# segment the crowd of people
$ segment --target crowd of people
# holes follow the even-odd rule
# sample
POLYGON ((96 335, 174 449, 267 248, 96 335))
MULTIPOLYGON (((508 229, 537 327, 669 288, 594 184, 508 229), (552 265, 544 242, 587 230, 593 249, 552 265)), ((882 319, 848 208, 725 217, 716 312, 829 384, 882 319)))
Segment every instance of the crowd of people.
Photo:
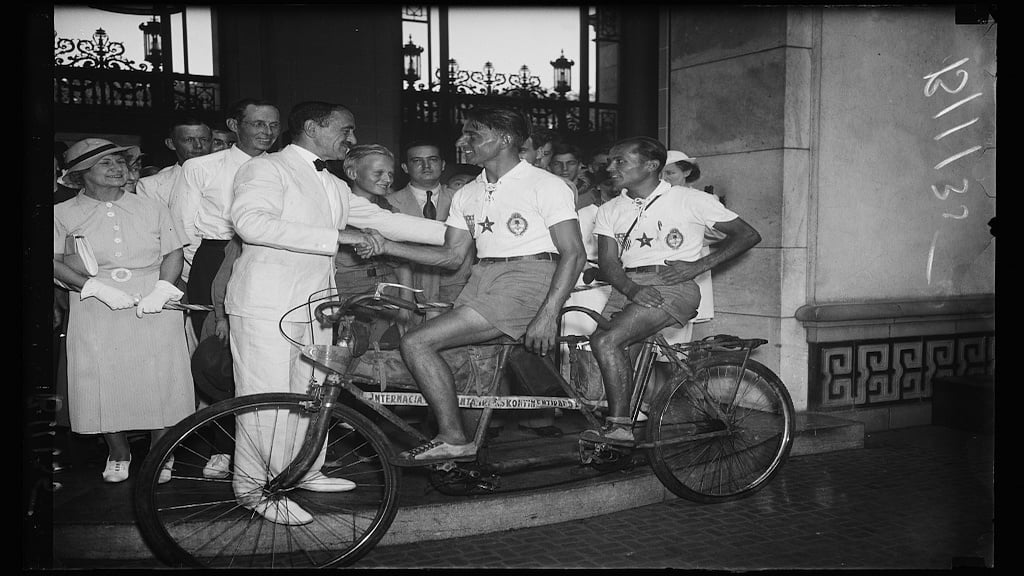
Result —
MULTIPOLYGON (((302 344, 332 344, 336 335, 328 328, 286 318, 286 312, 326 288, 345 296, 375 290, 381 281, 414 288, 402 296, 425 303, 453 302, 451 309, 423 314, 400 311, 385 319, 365 319, 372 342, 398 350, 428 404, 438 432, 431 441, 400 454, 397 463, 414 467, 446 460, 473 460, 477 450, 458 406, 452 374, 440 351, 503 337, 522 340, 527 351, 540 357, 554 353, 559 332, 589 334, 609 400, 605 427, 583 432, 583 438, 622 444, 634 442, 627 412, 631 372, 625 348, 660 330, 676 329, 675 340, 689 340, 692 321, 711 318, 710 269, 757 244, 759 234, 711 194, 690 187, 701 175, 696 160, 645 136, 582 146, 555 131, 536 127, 518 110, 495 108, 470 109, 455 145, 466 163, 445 162, 446 143, 426 137, 408 141, 399 150, 356 141, 356 116, 344 105, 313 100, 295 105, 284 120, 275 103, 250 97, 228 107, 223 126, 212 127, 197 116, 181 115, 170 124, 164 144, 177 160, 167 167, 147 166, 139 148, 92 137, 55 147, 54 223, 55 326, 64 326, 68 423, 75 434, 101 434, 109 449, 102 480, 119 483, 129 477, 131 454, 126 432, 150 430, 152 439, 202 405, 228 397, 265 392, 304 392, 311 378, 323 382, 324 371, 298 353, 281 333, 302 344), (583 314, 558 316, 566 304, 586 306, 613 317, 610 327, 598 328, 583 314), (211 306, 211 312, 172 305, 176 302, 211 306), (407 184, 396 190, 396 167, 407 184), (83 236, 93 257, 80 253, 83 236)), ((292 455, 285 446, 275 446, 269 471, 242 446, 232 446, 228 435, 211 450, 204 476, 232 479, 237 501, 275 523, 306 524, 313 518, 288 498, 271 504, 256 497, 267 474, 281 471, 292 455)), ((322 454, 298 488, 332 492, 352 490, 354 482, 321 474, 322 454)), ((239 416, 239 433, 276 439, 286 436, 269 424, 239 416)), ((543 435, 556 429, 554 411, 525 420, 522 426, 543 435)), ((173 480, 172 459, 161 472, 160 482, 173 480)))

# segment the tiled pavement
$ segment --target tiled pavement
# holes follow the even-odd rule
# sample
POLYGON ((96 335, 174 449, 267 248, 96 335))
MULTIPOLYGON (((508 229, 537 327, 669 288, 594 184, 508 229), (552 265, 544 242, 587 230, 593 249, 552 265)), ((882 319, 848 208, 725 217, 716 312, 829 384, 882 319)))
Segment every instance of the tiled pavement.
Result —
MULTIPOLYGON (((793 457, 773 482, 752 498, 705 506, 677 499, 604 516, 470 537, 377 547, 356 565, 362 568, 661 568, 727 570, 844 568, 849 569, 946 569, 959 566, 994 565, 994 438, 937 426, 926 426, 867 434, 864 448, 793 457)), ((151 561, 67 561, 62 568, 155 567, 151 561)))

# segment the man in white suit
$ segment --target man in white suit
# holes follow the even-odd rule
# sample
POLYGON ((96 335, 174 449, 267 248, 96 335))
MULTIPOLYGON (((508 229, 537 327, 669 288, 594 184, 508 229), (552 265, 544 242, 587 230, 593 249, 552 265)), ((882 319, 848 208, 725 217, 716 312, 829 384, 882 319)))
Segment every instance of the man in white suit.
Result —
MULTIPOLYGON (((444 222, 447 218, 454 193, 441 184, 441 178, 446 166, 438 145, 430 140, 417 140, 405 146, 401 166, 410 178, 407 186, 388 195, 387 200, 402 213, 444 222)), ((473 258, 471 254, 458 269, 452 270, 431 266, 414 264, 413 286, 424 291, 416 296, 420 302, 453 302, 468 279, 473 258)))
MULTIPOLYGON (((292 142, 279 152, 251 159, 237 171, 230 214, 236 233, 244 243, 228 284, 225 305, 231 327, 230 342, 237 396, 266 392, 305 392, 311 376, 323 382, 326 374, 298 352, 279 331, 279 321, 288 310, 307 301, 310 295, 331 286, 334 270, 334 256, 339 244, 359 244, 367 241, 363 233, 345 227, 373 228, 389 239, 437 245, 444 243, 444 224, 386 211, 351 193, 348 185, 325 169, 325 160, 342 160, 356 140, 354 115, 344 106, 323 102, 303 102, 294 107, 288 119, 292 142)), ((257 426, 263 418, 238 417, 238 438, 273 438, 270 463, 263 463, 247 442, 236 443, 234 489, 240 503, 274 522, 295 525, 313 521, 309 513, 287 498, 274 502, 260 502, 259 493, 267 475, 281 472, 299 446, 291 440, 304 434, 307 419, 257 426)), ((280 326, 293 340, 306 344, 331 344, 331 330, 296 317, 285 319, 280 326)), ((326 492, 346 491, 356 487, 349 479, 327 477, 320 471, 325 455, 323 451, 298 489, 326 492)))

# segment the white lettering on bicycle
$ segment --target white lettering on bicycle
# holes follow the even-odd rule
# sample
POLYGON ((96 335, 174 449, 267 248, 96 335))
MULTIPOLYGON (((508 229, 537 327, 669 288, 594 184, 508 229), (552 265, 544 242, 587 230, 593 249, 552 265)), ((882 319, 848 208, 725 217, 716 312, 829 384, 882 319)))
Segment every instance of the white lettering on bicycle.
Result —
MULTIPOLYGON (((531 396, 480 396, 458 395, 458 407, 468 408, 523 409, 558 408, 573 410, 579 410, 581 405, 578 401, 572 398, 531 396)), ((422 394, 417 393, 374 392, 363 391, 361 396, 378 404, 389 405, 427 406, 422 394)))

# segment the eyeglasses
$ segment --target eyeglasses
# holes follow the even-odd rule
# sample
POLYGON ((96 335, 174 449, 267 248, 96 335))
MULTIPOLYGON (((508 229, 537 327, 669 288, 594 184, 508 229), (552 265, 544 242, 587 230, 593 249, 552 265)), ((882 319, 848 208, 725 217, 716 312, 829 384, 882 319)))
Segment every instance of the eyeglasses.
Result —
POLYGON ((241 122, 255 129, 260 130, 268 130, 274 132, 279 130, 280 126, 279 122, 268 123, 264 121, 251 122, 251 121, 242 120, 241 122))

